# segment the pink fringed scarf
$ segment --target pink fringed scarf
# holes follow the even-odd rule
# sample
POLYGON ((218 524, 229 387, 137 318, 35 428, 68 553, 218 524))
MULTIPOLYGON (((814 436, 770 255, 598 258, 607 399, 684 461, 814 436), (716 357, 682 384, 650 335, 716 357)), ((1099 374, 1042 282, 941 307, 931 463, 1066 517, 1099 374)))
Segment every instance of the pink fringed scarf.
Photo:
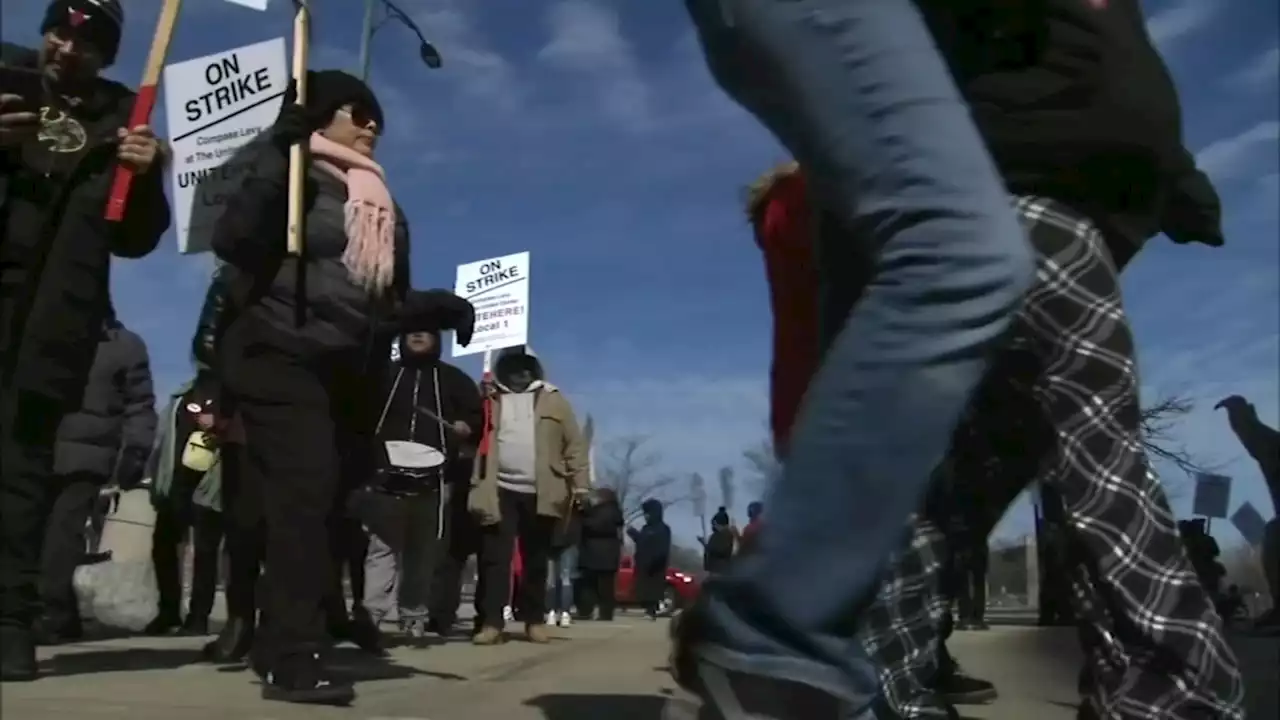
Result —
POLYGON ((386 183, 383 168, 372 160, 317 133, 311 136, 310 148, 315 166, 344 181, 347 185, 348 197, 345 207, 345 231, 348 241, 342 260, 357 285, 374 294, 384 292, 393 283, 395 258, 394 245, 396 214, 393 200, 386 183))

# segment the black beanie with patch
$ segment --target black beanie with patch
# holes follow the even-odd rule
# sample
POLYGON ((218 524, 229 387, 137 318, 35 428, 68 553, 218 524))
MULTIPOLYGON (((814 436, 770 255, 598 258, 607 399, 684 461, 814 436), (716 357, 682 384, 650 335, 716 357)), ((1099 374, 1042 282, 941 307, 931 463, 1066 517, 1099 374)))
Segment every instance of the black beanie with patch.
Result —
POLYGON ((54 0, 48 7, 40 27, 41 34, 60 29, 68 30, 91 43, 102 53, 105 65, 109 66, 114 63, 121 43, 124 20, 124 10, 119 0, 54 0))
POLYGON ((377 124, 379 132, 385 132, 385 119, 381 106, 371 88, 359 78, 340 70, 320 70, 308 72, 306 92, 307 96, 306 109, 316 127, 322 127, 328 124, 334 113, 345 105, 353 105, 368 113, 377 124))

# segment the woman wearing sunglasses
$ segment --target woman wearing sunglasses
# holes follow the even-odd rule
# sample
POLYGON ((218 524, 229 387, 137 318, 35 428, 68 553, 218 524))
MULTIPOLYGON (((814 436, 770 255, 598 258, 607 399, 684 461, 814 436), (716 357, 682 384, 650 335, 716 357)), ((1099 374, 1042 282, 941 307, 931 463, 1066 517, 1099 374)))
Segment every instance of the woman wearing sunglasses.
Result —
POLYGON ((277 121, 249 146, 242 161, 254 163, 215 224, 212 249, 232 269, 231 314, 219 346, 225 381, 237 400, 246 438, 245 483, 258 486, 266 529, 265 576, 261 624, 252 650, 253 668, 263 676, 263 698, 298 703, 347 704, 355 697, 351 686, 331 680, 322 658, 331 643, 325 609, 334 587, 335 567, 328 548, 333 527, 349 523, 334 510, 342 506, 349 490, 363 483, 376 465, 373 436, 379 395, 393 336, 434 314, 437 325, 459 330, 461 340, 469 340, 473 312, 468 304, 443 291, 412 292, 409 288, 409 232, 373 155, 385 123, 380 104, 369 86, 347 73, 330 70, 309 72, 307 103, 299 106, 289 91, 277 121), (306 142, 310 159, 305 186, 304 251, 299 258, 286 252, 289 148, 306 142))

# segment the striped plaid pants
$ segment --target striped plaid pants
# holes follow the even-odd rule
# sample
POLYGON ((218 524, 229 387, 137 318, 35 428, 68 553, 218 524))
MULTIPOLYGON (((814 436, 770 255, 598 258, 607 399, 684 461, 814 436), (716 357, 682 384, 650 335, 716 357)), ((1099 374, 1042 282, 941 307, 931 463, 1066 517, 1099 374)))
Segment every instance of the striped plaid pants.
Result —
MULTIPOLYGON (((1041 197, 1022 197, 1015 203, 1039 258, 1037 280, 1014 323, 1010 345, 994 369, 1017 366, 1020 372, 990 378, 989 383, 1022 399, 1011 407, 1040 413, 1036 420, 1047 432, 1030 434, 1019 456, 1000 457, 981 474, 958 472, 956 492, 983 495, 984 487, 964 488, 967 483, 1003 485, 1036 480, 1046 487, 1070 539, 1072 601, 1077 614, 1089 683, 1081 713, 1108 720, 1244 720, 1243 683, 1232 651, 1224 639, 1221 622, 1186 557, 1169 504, 1141 446, 1139 394, 1133 338, 1120 298, 1119 274, 1102 235, 1087 218, 1065 205, 1041 197), (1037 458, 1039 466, 1028 474, 1027 454, 1037 458), (1016 472, 1023 477, 992 477, 990 473, 1016 472)), ((863 616, 861 642, 881 662, 886 705, 900 717, 932 717, 941 711, 924 684, 931 673, 940 620, 947 603, 941 598, 941 558, 945 557, 945 537, 936 518, 914 518, 905 547, 890 560, 882 590, 863 616)), ((979 398, 958 439, 1012 422, 1008 407, 979 398)))

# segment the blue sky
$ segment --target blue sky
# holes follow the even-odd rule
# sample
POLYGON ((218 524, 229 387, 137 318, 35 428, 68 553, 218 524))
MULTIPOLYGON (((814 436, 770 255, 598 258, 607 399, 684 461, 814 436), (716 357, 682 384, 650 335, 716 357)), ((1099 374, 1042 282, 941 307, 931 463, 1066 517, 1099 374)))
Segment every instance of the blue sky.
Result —
MULTIPOLYGON (((525 250, 533 251, 531 342, 582 414, 593 413, 603 439, 644 434, 663 461, 657 472, 713 476, 722 464, 741 466, 740 452, 765 434, 770 319, 760 261, 741 210, 741 187, 786 155, 753 121, 722 96, 706 74, 681 3, 608 0, 400 0, 444 54, 444 68, 432 72, 418 62, 413 34, 395 24, 382 28, 375 42, 373 83, 391 118, 380 156, 413 228, 415 286, 449 287, 459 263, 525 250)), ((1250 397, 1271 425, 1280 413, 1280 78, 1280 9, 1255 0, 1167 0, 1146 3, 1152 29, 1177 79, 1184 106, 1187 142, 1219 187, 1225 205, 1228 246, 1217 250, 1153 240, 1124 278, 1148 397, 1176 391, 1197 399, 1196 409, 1178 429, 1185 445, 1235 478, 1235 503, 1249 499, 1268 518, 1272 512, 1258 472, 1237 445, 1214 401, 1234 392, 1250 397)), ((189 340, 210 267, 207 257, 180 257, 172 237, 152 257, 116 263, 113 281, 118 312, 149 341, 158 385, 169 390, 189 374, 189 340)), ((178 61, 290 33, 290 3, 278 0, 263 14, 218 0, 186 0, 169 58, 178 61)), ((316 0, 314 67, 352 68, 356 65, 361 2, 316 0)), ((158 0, 131 0, 126 47, 112 76, 136 84, 159 6, 158 0)), ((5 40, 33 42, 44 0, 4 0, 2 29, 5 40)), ((1006 519, 1002 534, 1026 532, 1030 518, 1022 505, 1006 519)), ((1239 536, 1220 522, 1219 537, 1234 542, 1239 536)), ((1186 482, 1175 470, 1163 469, 1170 483, 1186 482)), ((1189 511, 1189 488, 1174 505, 1189 511)), ((748 498, 745 488, 738 493, 739 515, 748 498)), ((462 366, 478 374, 478 362, 468 358, 462 366)), ((689 533, 694 524, 685 517, 676 526, 689 533)))

